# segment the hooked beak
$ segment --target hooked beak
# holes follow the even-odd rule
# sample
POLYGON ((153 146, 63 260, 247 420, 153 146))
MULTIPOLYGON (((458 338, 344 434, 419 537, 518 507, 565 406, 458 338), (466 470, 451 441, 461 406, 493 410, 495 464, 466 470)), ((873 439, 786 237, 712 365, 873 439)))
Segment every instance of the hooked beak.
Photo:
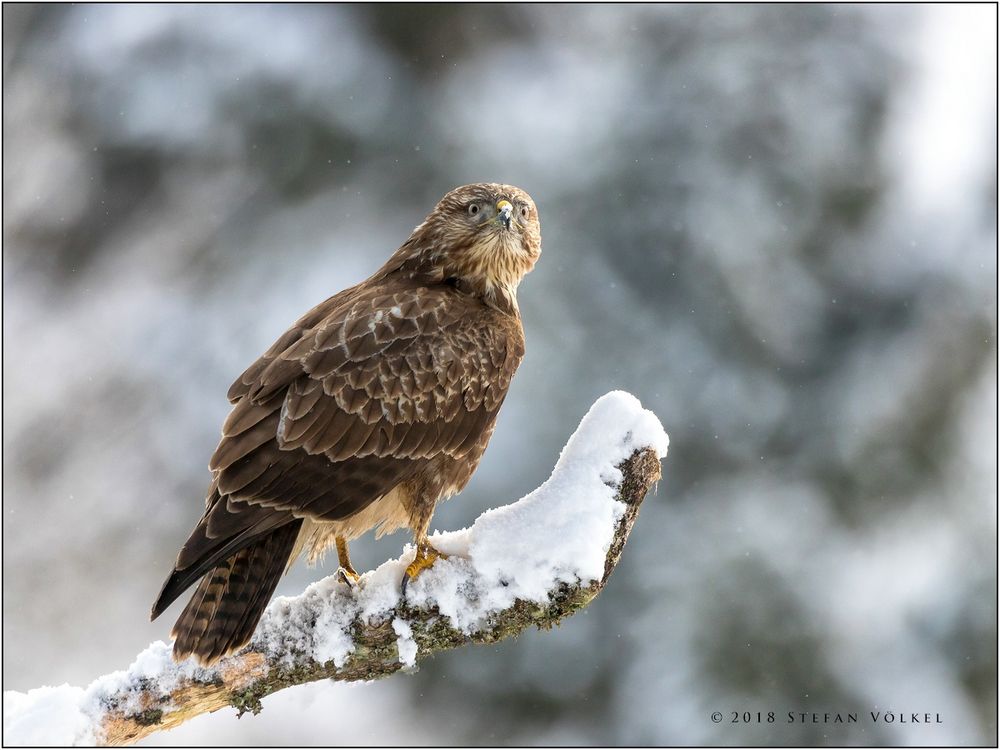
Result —
POLYGON ((505 229, 510 229, 511 219, 513 211, 513 206, 508 200, 502 200, 497 203, 497 221, 501 223, 505 229))

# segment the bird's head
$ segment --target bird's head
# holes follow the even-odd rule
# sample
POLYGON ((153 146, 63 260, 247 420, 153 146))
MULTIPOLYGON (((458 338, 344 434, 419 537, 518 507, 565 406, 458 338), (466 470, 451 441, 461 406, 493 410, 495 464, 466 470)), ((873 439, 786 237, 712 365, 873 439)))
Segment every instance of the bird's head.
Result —
POLYGON ((432 266, 442 279, 451 279, 487 298, 498 295, 509 297, 512 304, 519 281, 533 268, 541 252, 540 230, 537 209, 528 193, 514 186, 492 183, 481 183, 459 187, 446 194, 426 219, 416 227, 397 255, 404 255, 409 263, 418 263, 422 267, 432 266))

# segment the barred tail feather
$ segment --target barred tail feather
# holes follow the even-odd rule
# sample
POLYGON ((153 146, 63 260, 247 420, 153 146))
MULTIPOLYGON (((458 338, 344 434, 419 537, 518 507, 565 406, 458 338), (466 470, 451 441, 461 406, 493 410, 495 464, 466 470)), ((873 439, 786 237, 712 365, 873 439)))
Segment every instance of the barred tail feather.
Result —
POLYGON ((200 664, 208 666, 245 645, 250 639, 285 569, 301 525, 301 520, 281 527, 218 564, 204 576, 173 628, 172 634, 175 639, 172 656, 178 661, 193 655, 200 664))

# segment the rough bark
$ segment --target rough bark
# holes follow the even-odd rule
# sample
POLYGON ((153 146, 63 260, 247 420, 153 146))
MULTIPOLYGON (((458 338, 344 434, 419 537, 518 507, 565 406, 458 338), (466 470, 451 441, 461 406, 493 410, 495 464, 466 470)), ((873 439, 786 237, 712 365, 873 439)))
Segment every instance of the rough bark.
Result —
POLYGON ((357 647, 340 669, 331 662, 320 664, 310 658, 288 652, 278 655, 260 650, 253 642, 239 653, 223 661, 203 679, 185 679, 168 691, 151 681, 143 686, 138 705, 131 694, 128 709, 121 708, 125 701, 109 695, 105 702, 107 709, 100 721, 99 738, 107 745, 128 745, 154 732, 174 727, 196 716, 232 705, 240 713, 261 711, 261 699, 284 688, 324 679, 349 681, 370 680, 388 676, 402 670, 392 621, 397 616, 409 621, 418 647, 417 661, 435 653, 471 643, 493 643, 517 635, 530 626, 547 629, 586 606, 603 590, 618 562, 645 495, 660 476, 660 462, 654 449, 643 449, 618 466, 623 475, 616 496, 628 508, 619 522, 609 549, 602 580, 574 586, 563 584, 551 592, 547 606, 517 600, 514 605, 495 614, 484 629, 469 635, 455 629, 433 608, 415 608, 403 602, 378 623, 354 621, 351 632, 357 647))

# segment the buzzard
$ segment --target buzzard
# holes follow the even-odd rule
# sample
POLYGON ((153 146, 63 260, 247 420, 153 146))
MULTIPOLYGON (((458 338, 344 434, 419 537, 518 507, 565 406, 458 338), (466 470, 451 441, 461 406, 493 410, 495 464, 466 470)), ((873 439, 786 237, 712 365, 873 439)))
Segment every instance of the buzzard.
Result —
POLYGON ((209 465, 212 475, 204 514, 184 544, 151 610, 153 620, 198 579, 202 579, 173 628, 175 660, 193 656, 205 666, 247 644, 280 578, 303 551, 312 562, 333 546, 338 552, 341 576, 351 585, 359 579, 349 559, 347 542, 374 528, 379 536, 405 526, 412 531, 417 551, 402 580, 402 587, 441 556, 426 540, 435 504, 463 489, 476 468, 494 429, 496 416, 524 352, 524 339, 515 292, 540 255, 540 228, 534 201, 518 187, 493 183, 462 186, 448 193, 388 261, 372 277, 325 300, 303 316, 236 380, 227 395, 233 405, 209 465))

